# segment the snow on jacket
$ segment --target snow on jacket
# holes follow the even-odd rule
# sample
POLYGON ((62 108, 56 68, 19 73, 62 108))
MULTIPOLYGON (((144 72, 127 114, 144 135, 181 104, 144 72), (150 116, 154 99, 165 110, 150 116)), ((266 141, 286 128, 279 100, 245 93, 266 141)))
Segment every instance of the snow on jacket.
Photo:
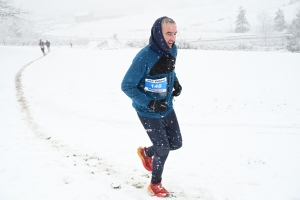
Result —
POLYGON ((159 118, 167 116, 173 109, 173 98, 172 94, 174 81, 178 81, 175 71, 174 72, 177 53, 177 48, 175 43, 172 48, 169 48, 163 37, 161 27, 161 22, 162 18, 159 18, 154 24, 152 28, 149 44, 140 51, 133 60, 131 65, 124 77, 121 86, 121 88, 126 95, 131 98, 133 106, 139 115, 151 118, 159 118), (151 100, 164 100, 168 106, 168 109, 162 113, 156 113, 152 110, 148 108, 148 105, 151 100), (155 41, 163 41, 159 43, 155 41))

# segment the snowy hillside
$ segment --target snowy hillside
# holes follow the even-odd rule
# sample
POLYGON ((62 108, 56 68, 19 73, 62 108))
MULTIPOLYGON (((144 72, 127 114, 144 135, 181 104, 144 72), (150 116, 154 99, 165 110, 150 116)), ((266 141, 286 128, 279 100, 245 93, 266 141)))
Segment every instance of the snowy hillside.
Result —
POLYGON ((191 0, 182 2, 158 1, 145 2, 144 7, 134 0, 125 3, 115 2, 102 7, 105 11, 110 10, 112 4, 116 3, 123 8, 120 13, 116 11, 109 13, 117 17, 103 17, 94 21, 68 24, 59 24, 59 21, 52 26, 44 27, 38 30, 42 39, 51 41, 54 46, 67 45, 71 42, 76 46, 92 46, 101 49, 108 49, 107 46, 113 43, 116 48, 139 48, 145 45, 148 41, 152 24, 158 17, 166 15, 172 17, 176 22, 178 26, 177 43, 179 48, 186 49, 241 50, 263 50, 286 51, 286 47, 289 42, 286 37, 276 32, 269 35, 266 43, 259 30, 260 22, 258 18, 259 14, 264 11, 273 19, 279 8, 284 11, 286 23, 290 23, 295 18, 297 9, 300 9, 300 1, 280 0, 276 0, 271 3, 266 0, 262 1, 258 0, 251 1, 241 0, 230 0, 222 1, 218 0, 210 1, 197 1, 191 0), (246 17, 250 24, 250 31, 243 33, 235 33, 236 24, 235 24, 240 5, 246 10, 246 17))
POLYGON ((148 2, 141 10, 135 9, 134 5, 138 2, 130 2, 123 6, 127 8, 123 17, 112 19, 105 19, 87 23, 79 24, 53 31, 44 33, 47 35, 64 36, 72 38, 81 37, 85 37, 90 39, 105 38, 112 38, 115 34, 119 40, 136 39, 148 39, 151 26, 156 19, 161 16, 168 16, 173 18, 178 24, 178 39, 193 40, 201 38, 203 39, 207 38, 228 36, 228 33, 233 34, 239 7, 241 6, 246 9, 246 16, 251 26, 250 33, 256 33, 258 21, 257 17, 260 12, 264 11, 268 12, 273 19, 279 7, 284 10, 287 22, 290 23, 295 16, 296 9, 300 7, 300 1, 290 4, 290 0, 275 0, 271 2, 264 0, 256 0, 252 1, 240 0, 230 0, 222 1, 217 0, 213 1, 194 1, 174 2, 170 3, 169 1, 163 2, 148 2))

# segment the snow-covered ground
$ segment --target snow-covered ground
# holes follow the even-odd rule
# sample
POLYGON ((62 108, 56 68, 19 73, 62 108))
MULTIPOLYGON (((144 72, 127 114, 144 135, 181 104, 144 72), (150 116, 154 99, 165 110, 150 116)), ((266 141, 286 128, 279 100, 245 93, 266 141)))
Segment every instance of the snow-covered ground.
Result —
MULTIPOLYGON (((146 193, 146 188, 150 181, 150 174, 145 171, 136 153, 137 146, 150 146, 150 142, 138 119, 129 99, 120 89, 122 79, 138 49, 97 50, 92 48, 85 49, 53 48, 52 52, 43 57, 38 47, 6 47, 0 46, 0 199, 7 200, 33 200, 60 199, 64 200, 153 199, 146 193), (113 189, 111 184, 122 188, 113 189)), ((179 199, 227 200, 300 200, 300 70, 299 66, 300 58, 298 54, 278 52, 241 52, 186 50, 179 50, 176 67, 176 72, 183 87, 182 95, 175 99, 174 104, 183 135, 183 147, 177 151, 171 152, 165 166, 163 185, 179 199)))

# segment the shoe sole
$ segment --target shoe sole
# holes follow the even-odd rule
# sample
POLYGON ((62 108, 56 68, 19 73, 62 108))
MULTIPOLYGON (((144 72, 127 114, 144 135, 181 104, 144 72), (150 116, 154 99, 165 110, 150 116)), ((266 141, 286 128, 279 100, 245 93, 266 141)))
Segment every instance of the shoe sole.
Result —
POLYGON ((140 146, 137 150, 138 155, 140 158, 142 162, 144 167, 147 171, 152 172, 152 170, 147 167, 146 164, 144 157, 143 158, 141 151, 142 153, 143 148, 141 147, 140 146))

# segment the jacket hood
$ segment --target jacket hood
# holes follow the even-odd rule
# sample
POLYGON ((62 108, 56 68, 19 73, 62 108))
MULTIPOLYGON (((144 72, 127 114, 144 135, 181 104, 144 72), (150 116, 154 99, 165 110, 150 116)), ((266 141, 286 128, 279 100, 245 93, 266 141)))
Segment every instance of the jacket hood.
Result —
POLYGON ((151 31, 151 35, 149 41, 149 46, 155 51, 162 54, 166 55, 170 53, 170 49, 171 49, 166 42, 163 36, 162 32, 162 28, 161 24, 162 20, 165 16, 157 19, 153 25, 151 31))

